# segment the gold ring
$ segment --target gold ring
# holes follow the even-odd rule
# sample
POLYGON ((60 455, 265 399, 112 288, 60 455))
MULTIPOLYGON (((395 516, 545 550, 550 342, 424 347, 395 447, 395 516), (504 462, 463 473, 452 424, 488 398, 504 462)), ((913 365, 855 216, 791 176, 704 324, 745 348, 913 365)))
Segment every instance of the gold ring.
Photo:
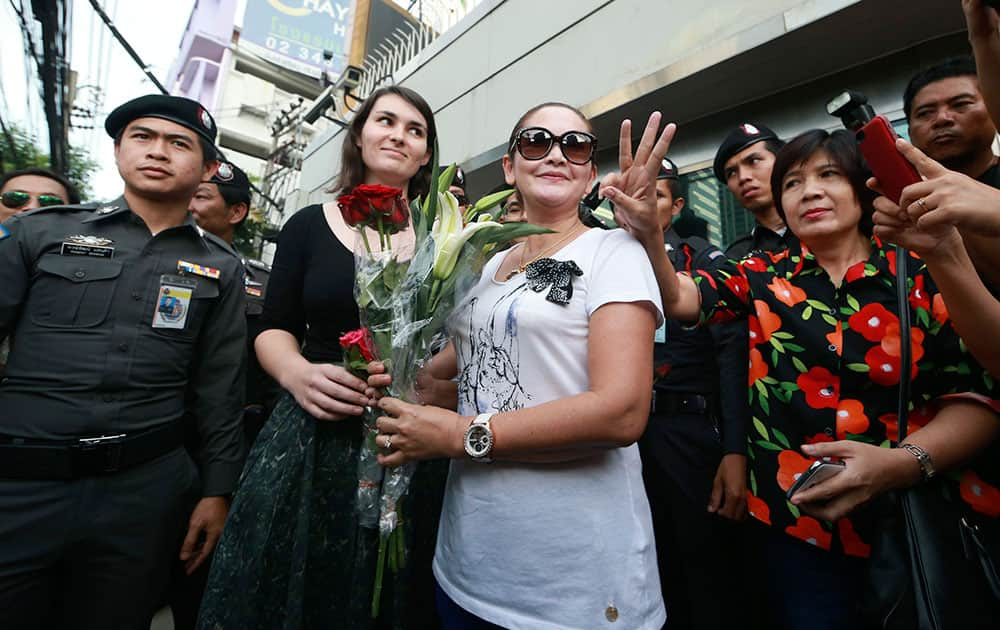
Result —
POLYGON ((926 205, 924 199, 925 198, 921 198, 916 201, 916 202, 924 211, 925 212, 929 211, 929 209, 926 205))

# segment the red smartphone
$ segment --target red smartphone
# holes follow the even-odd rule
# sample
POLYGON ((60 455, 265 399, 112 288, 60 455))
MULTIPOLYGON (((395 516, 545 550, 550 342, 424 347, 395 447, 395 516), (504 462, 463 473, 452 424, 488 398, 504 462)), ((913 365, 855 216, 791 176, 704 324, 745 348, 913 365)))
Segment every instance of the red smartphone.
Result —
POLYGON ((794 494, 812 487, 826 480, 843 471, 846 467, 845 462, 822 459, 813 463, 807 470, 800 474, 796 481, 789 489, 786 493, 786 498, 791 499, 794 494))
POLYGON ((847 128, 855 132, 860 149, 886 197, 898 204, 904 187, 922 180, 916 170, 896 148, 895 143, 898 136, 885 116, 876 116, 872 107, 867 104, 867 98, 857 92, 846 91, 828 103, 827 109, 830 114, 839 117, 847 128))

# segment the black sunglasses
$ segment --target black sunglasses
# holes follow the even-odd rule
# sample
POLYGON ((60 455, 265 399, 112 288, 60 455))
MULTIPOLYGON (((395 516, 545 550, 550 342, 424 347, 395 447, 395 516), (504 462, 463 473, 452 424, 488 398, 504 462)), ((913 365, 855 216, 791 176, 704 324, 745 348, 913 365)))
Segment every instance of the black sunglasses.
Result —
POLYGON ((554 144, 558 143, 566 160, 574 164, 581 165, 589 163, 592 159, 596 148, 597 138, 589 133, 578 131, 570 131, 558 136, 543 127, 528 127, 516 132, 507 152, 512 153, 515 148, 522 157, 527 160, 540 160, 549 154, 554 144))
MULTIPOLYGON (((28 193, 17 191, 4 192, 0 197, 0 201, 6 207, 12 209, 20 208, 26 205, 30 200, 32 196, 28 193)), ((39 205, 43 207, 66 204, 66 203, 60 196, 43 194, 37 196, 39 205)))

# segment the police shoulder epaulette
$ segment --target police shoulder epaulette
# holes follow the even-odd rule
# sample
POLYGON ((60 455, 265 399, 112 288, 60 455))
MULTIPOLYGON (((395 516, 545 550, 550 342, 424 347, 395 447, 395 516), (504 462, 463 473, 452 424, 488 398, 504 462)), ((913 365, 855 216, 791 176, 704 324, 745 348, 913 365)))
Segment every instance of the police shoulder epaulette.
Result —
POLYGON ((207 241, 216 245, 231 255, 239 259, 241 259, 240 255, 234 250, 230 244, 212 233, 202 230, 200 230, 202 237, 207 241))
POLYGON ((93 211, 93 204, 67 204, 63 205, 54 205, 41 207, 23 212, 18 214, 22 218, 50 212, 65 212, 84 211, 89 212, 93 211))
POLYGON ((261 261, 254 259, 246 259, 247 264, 251 266, 269 273, 271 271, 271 267, 267 264, 261 261))

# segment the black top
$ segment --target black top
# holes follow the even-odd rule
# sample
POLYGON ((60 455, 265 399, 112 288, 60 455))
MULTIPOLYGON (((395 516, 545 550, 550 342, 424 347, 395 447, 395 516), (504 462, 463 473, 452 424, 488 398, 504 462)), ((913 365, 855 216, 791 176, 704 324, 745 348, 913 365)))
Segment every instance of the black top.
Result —
POLYGON ((764 252, 779 253, 798 245, 798 239, 787 227, 782 235, 764 226, 757 224, 750 233, 738 239, 729 245, 725 252, 728 257, 734 260, 741 260, 749 254, 758 254, 764 252))
MULTIPOLYGON (((749 409, 745 390, 733 385, 745 383, 748 378, 748 332, 746 321, 732 322, 715 326, 692 328, 670 318, 666 323, 665 343, 654 343, 655 389, 668 392, 701 394, 717 402, 715 409, 719 416, 719 424, 724 453, 746 453, 746 428, 749 422, 749 409)), ((713 270, 726 260, 725 255, 707 241, 698 237, 681 239, 672 228, 667 233, 665 239, 671 261, 677 270, 696 275, 698 269, 713 270)))
POLYGON ((96 210, 83 206, 49 207, 13 216, 0 228, 0 336, 12 335, 11 351, 0 390, 0 435, 42 440, 65 440, 144 431, 181 421, 187 401, 197 427, 204 496, 232 493, 242 467, 243 441, 241 422, 245 336, 243 272, 239 258, 223 241, 201 231, 190 217, 182 224, 153 234, 122 198, 96 210))
POLYGON ((288 220, 279 235, 277 251, 273 263, 259 330, 280 329, 293 334, 303 345, 302 355, 311 362, 340 363, 342 355, 338 340, 341 335, 360 326, 358 310, 354 297, 354 254, 340 242, 330 229, 320 203, 302 208, 288 220))

